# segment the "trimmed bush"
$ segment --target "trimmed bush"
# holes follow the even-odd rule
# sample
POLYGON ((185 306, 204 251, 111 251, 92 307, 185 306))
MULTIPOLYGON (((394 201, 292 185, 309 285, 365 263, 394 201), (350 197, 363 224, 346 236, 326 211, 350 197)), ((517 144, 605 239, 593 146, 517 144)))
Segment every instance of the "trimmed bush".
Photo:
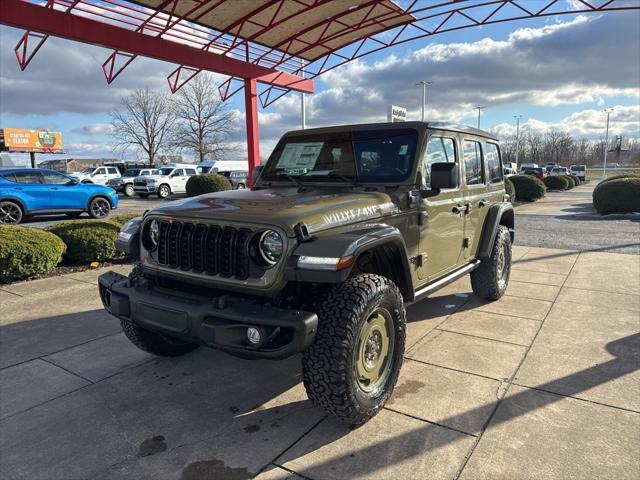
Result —
POLYGON ((550 176, 545 177, 544 181, 544 185, 549 189, 556 190, 567 190, 569 187, 569 182, 565 176, 550 176))
POLYGON ((220 191, 231 190, 232 186, 229 180, 225 176, 214 174, 201 174, 199 175, 191 176, 186 184, 186 190, 187 196, 191 197, 220 191))
POLYGON ((600 181, 599 185, 603 183, 608 182, 613 180, 631 178, 640 178, 640 173, 627 173, 623 174, 618 174, 607 177, 607 178, 600 181))
POLYGON ((510 196, 511 200, 515 200, 516 194, 515 189, 513 184, 510 180, 509 178, 505 177, 504 184, 505 182, 505 189, 506 193, 510 196))
POLYGON ((516 199, 526 201, 533 201, 545 196, 546 190, 544 183, 537 178, 531 175, 516 175, 509 178, 513 185, 516 193, 516 199))
POLYGON ((599 183, 594 190, 593 195, 593 202, 594 206, 599 213, 603 215, 613 213, 621 213, 640 212, 640 177, 636 176, 629 176, 625 178, 619 178, 599 183))
POLYGON ((576 184, 573 179, 570 175, 563 175, 562 177, 567 181, 568 185, 568 189, 573 189, 576 185, 576 184))
POLYGON ((52 271, 60 261, 65 250, 65 244, 54 234, 39 229, 5 225, 0 225, 0 284, 20 280, 52 271))
POLYGON ((569 174, 569 176, 573 179, 575 186, 579 186, 581 183, 581 182, 578 176, 574 174, 569 174))
POLYGON ((107 260, 114 257, 116 253, 114 242, 121 226, 110 220, 84 220, 86 221, 67 222, 48 227, 47 230, 56 235, 63 241, 67 248, 64 258, 70 263, 79 264, 107 260))

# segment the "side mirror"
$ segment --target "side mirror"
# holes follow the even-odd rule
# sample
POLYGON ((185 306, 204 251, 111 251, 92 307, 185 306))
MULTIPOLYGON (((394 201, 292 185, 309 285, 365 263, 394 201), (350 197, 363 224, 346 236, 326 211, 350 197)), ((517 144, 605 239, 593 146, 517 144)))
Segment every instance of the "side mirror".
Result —
POLYGON ((441 163, 435 163, 431 165, 431 188, 434 190, 450 189, 458 187, 458 167, 457 163, 443 162, 441 163))
POLYGON ((263 165, 259 165, 255 167, 254 168, 252 174, 252 182, 255 184, 257 181, 264 167, 263 165))

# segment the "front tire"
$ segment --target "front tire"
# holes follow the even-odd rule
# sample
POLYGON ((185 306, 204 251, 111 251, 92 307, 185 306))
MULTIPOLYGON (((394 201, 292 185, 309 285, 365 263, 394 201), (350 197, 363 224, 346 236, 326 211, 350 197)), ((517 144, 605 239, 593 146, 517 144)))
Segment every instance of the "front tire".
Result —
POLYGON ((90 201, 88 212, 91 217, 95 219, 103 219, 109 216, 111 209, 111 204, 106 198, 102 197, 96 197, 90 201))
POLYGON ((125 196, 129 197, 133 197, 135 194, 134 188, 133 185, 129 184, 125 186, 124 191, 125 196))
POLYGON ((389 399, 397 381, 403 359, 406 333, 406 315, 401 293, 392 281, 379 275, 363 274, 352 277, 331 289, 327 297, 319 305, 319 318, 318 329, 313 344, 304 352, 302 360, 304 387, 313 403, 350 425, 361 425, 379 412, 389 399))
POLYGON ((12 224, 17 225, 22 221, 24 213, 20 205, 14 202, 7 200, 3 201, 0 201, 0 224, 12 224))
POLYGON ((171 194, 171 190, 169 186, 165 184, 159 186, 157 194, 159 198, 165 199, 166 198, 171 194))
POLYGON ((136 325, 130 321, 121 319, 121 326, 126 336, 135 346, 144 351, 159 356, 175 357, 187 354, 199 347, 197 344, 182 341, 169 336, 149 331, 142 328, 136 325))
POLYGON ((489 300, 498 300, 505 292, 507 288, 511 269, 512 249, 509 231, 505 226, 499 225, 490 257, 481 260, 480 266, 475 270, 471 272, 471 283, 474 294, 482 298, 489 300))

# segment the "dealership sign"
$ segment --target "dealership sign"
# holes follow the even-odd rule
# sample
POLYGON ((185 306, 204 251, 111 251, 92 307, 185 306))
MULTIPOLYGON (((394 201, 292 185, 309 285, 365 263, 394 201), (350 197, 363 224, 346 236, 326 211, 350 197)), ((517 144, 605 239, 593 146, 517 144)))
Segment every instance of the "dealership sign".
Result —
POLYGON ((388 110, 387 121, 390 122, 405 122, 407 118, 407 108, 391 105, 390 105, 388 110))
POLYGON ((63 149, 62 136, 61 132, 56 132, 45 130, 33 130, 9 128, 3 128, 3 137, 4 149, 13 152, 60 153, 63 149))

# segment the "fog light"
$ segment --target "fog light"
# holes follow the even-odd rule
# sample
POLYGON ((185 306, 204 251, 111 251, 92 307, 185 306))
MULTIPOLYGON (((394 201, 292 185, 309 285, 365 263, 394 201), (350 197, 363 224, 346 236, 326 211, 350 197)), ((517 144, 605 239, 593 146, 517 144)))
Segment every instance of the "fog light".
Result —
POLYGON ((262 337, 260 331, 256 328, 252 327, 248 327, 250 328, 247 328, 246 335, 249 342, 254 345, 258 345, 262 342, 262 337))

